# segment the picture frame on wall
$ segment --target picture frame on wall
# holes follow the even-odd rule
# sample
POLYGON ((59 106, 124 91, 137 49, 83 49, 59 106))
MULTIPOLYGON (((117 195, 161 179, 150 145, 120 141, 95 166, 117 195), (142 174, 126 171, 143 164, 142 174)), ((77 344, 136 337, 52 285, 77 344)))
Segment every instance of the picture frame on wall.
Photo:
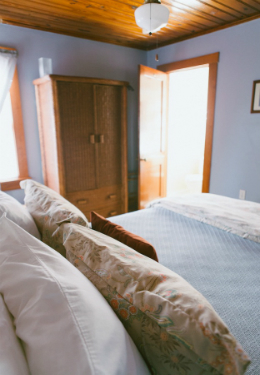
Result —
POLYGON ((260 113, 260 80, 257 80, 253 82, 252 102, 251 105, 251 113, 260 113))

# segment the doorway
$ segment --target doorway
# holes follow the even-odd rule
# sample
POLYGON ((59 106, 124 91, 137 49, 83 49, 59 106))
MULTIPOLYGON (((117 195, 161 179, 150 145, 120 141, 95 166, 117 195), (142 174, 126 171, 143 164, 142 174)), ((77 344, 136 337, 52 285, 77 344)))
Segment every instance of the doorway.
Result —
MULTIPOLYGON (((197 172, 203 170, 202 177, 203 175, 201 192, 205 193, 209 192, 214 121, 215 101, 216 94, 217 72, 219 57, 219 51, 212 54, 201 56, 157 66, 157 69, 143 66, 139 66, 139 125, 138 186, 138 208, 144 208, 151 200, 164 197, 166 196, 167 180, 167 166, 169 163, 167 159, 167 141, 168 125, 167 116, 168 112, 167 108, 169 104, 168 95, 169 92, 168 87, 170 73, 181 70, 208 66, 208 86, 207 105, 206 128, 204 139, 204 156, 202 164, 198 163, 197 172), (157 134, 156 139, 161 142, 150 142, 154 139, 154 134, 157 134), (151 116, 146 114, 153 114, 156 107, 156 115, 151 116), (147 143, 149 143, 149 153, 147 152, 147 143), (160 107, 158 111, 158 103, 160 103, 160 107), (152 145, 157 146, 152 149, 152 145)), ((194 101, 196 94, 192 92, 192 96, 190 101, 194 101)), ((187 174, 200 174, 193 170, 187 174)), ((189 86, 186 90, 191 91, 189 86)))
POLYGON ((169 102, 168 141, 167 186, 167 197, 175 193, 202 193, 202 188, 205 142, 207 115, 208 83, 209 71, 209 65, 204 65, 185 69, 177 70, 169 74, 169 102))

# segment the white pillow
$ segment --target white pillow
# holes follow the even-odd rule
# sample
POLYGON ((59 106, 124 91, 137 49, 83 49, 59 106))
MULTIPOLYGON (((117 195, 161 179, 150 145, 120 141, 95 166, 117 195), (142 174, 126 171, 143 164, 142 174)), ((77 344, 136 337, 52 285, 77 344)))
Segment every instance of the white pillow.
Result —
POLYGON ((0 374, 7 375, 29 375, 29 371, 26 359, 24 355, 23 350, 19 341, 18 337, 16 336, 11 316, 10 315, 3 300, 1 293, 0 296, 0 374))
POLYGON ((149 374, 146 364, 123 326, 106 301, 90 281, 86 278, 62 256, 24 231, 4 216, 0 220, 0 291, 3 295, 8 308, 15 319, 17 334, 23 342, 28 363, 32 375, 123 375, 144 375, 149 374))
POLYGON ((0 191, 0 217, 5 211, 7 217, 28 232, 32 235, 39 239, 41 239, 40 234, 32 217, 25 206, 24 206, 15 199, 2 191, 0 191))

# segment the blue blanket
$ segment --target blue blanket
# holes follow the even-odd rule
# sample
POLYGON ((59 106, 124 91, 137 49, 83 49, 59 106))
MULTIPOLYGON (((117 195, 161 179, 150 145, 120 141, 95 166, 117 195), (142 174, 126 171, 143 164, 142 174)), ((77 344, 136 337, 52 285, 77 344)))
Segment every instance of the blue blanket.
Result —
POLYGON ((157 252, 160 263, 169 268, 180 275, 205 296, 212 305, 251 358, 252 362, 247 371, 246 375, 260 375, 260 243, 256 243, 207 224, 195 220, 161 207, 154 207, 111 218, 109 220, 122 226, 131 232, 141 236, 153 244, 157 252))

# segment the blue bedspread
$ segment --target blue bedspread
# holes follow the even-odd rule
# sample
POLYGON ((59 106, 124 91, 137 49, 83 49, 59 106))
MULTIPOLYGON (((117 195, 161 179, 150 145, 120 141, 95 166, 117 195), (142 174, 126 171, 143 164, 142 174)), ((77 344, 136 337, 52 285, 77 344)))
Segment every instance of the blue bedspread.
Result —
POLYGON ((118 223, 131 232, 141 236, 152 243, 156 250, 161 264, 171 269, 180 275, 205 296, 228 326, 230 330, 251 358, 252 362, 247 371, 246 375, 260 375, 260 243, 256 243, 212 226, 189 218, 161 207, 154 207, 147 209, 110 218, 112 222, 118 223))

